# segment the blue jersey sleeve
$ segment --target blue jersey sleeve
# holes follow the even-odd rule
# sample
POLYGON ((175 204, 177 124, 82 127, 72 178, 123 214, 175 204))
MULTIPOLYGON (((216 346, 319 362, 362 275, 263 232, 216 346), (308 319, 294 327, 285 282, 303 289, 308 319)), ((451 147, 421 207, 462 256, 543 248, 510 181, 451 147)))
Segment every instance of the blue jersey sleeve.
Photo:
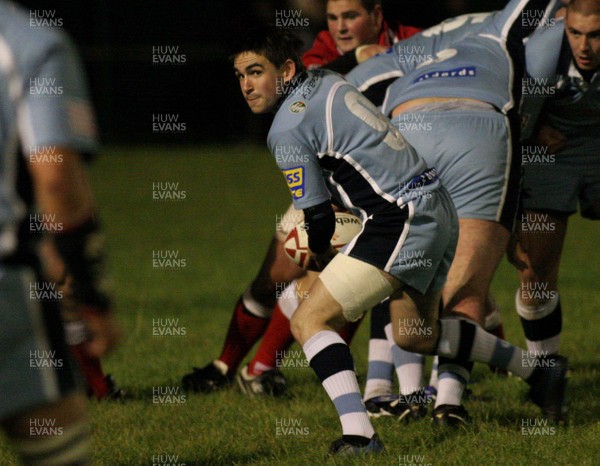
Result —
POLYGON ((297 136, 294 128, 284 132, 269 135, 268 144, 278 166, 281 170, 291 194, 294 207, 299 210, 309 208, 330 200, 331 196, 322 175, 322 171, 315 150, 310 148, 310 145, 297 136))
POLYGON ((24 144, 28 146, 38 146, 47 145, 64 146, 80 152, 93 153, 97 148, 95 120, 92 107, 89 101, 83 71, 76 52, 70 41, 62 35, 57 35, 26 70, 24 97, 26 123, 23 133, 24 144))

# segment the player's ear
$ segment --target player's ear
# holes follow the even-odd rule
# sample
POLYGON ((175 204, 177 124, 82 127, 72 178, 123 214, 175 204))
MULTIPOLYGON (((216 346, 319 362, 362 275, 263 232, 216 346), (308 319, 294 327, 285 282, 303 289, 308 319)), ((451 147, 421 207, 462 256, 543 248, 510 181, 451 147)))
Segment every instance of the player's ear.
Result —
POLYGON ((371 13, 373 16, 374 21, 376 26, 380 31, 383 25, 383 12, 382 7, 380 4, 376 4, 373 8, 373 9, 371 13))
POLYGON ((280 69, 281 69, 283 80, 286 84, 290 82, 296 74, 296 65, 294 61, 290 59, 287 59, 283 64, 280 69))

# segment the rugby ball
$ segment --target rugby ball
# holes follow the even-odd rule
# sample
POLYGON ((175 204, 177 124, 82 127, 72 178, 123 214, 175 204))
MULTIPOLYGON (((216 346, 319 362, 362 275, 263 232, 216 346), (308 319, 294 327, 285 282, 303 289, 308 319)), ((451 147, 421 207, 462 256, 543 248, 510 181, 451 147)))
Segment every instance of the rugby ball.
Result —
MULTIPOLYGON (((291 260, 302 268, 306 268, 310 259, 308 243, 308 236, 304 221, 300 221, 288 234, 284 243, 284 249, 286 253, 291 260)), ((362 221, 356 216, 348 213, 336 212, 336 228, 331 240, 331 245, 339 251, 355 237, 362 230, 362 221)))

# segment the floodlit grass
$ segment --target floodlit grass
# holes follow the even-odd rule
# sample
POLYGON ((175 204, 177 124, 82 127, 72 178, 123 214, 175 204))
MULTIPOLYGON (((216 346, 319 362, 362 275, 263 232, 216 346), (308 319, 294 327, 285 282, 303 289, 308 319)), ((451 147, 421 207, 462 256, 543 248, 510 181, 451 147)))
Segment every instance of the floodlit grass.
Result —
MULTIPOLYGON (((482 365, 476 365, 471 387, 475 395, 465 403, 474 420, 469 430, 441 434, 427 420, 405 425, 388 418, 373 421, 387 452, 375 458, 352 461, 325 459, 328 444, 341 434, 335 410, 309 367, 291 367, 283 369, 290 386, 290 397, 282 400, 246 398, 235 387, 210 396, 187 395, 178 387, 183 374, 218 357, 235 300, 257 271, 279 215, 285 211, 290 199, 283 179, 265 147, 213 146, 194 148, 135 148, 107 150, 92 168, 93 184, 110 244, 110 263, 115 286, 116 309, 125 335, 121 347, 103 363, 133 398, 125 403, 91 403, 94 463, 99 465, 202 464, 316 465, 321 464, 452 464, 503 465, 598 464, 600 456, 600 374, 598 326, 600 262, 598 252, 598 225, 573 216, 565 248, 560 279, 564 317, 562 352, 568 356, 573 370, 568 391, 572 424, 567 428, 538 430, 545 435, 524 435, 523 422, 539 420, 537 407, 524 402, 527 385, 515 378, 499 378, 482 365), (177 267, 156 269, 152 259, 168 255, 177 267), (165 184, 178 200, 157 200, 154 191, 164 191, 165 184), (154 335, 166 320, 177 335, 154 335)), ((517 283, 515 271, 503 262, 492 288, 501 307, 508 340, 522 346, 526 343, 513 305, 517 283)), ((363 325, 351 346, 362 382, 366 374, 368 325, 363 325)), ((0 446, 0 465, 17 462, 4 442, 0 446)))

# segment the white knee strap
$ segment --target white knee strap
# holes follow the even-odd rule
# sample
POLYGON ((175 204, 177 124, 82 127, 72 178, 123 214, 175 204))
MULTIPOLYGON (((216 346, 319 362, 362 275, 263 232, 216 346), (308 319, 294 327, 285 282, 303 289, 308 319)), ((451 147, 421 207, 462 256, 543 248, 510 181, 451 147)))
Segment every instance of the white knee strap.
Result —
POLYGON ((393 288, 390 282, 385 278, 380 270, 374 266, 339 252, 321 274, 319 278, 333 297, 342 307, 344 317, 349 321, 356 321, 369 309, 374 306, 393 293, 393 288))

